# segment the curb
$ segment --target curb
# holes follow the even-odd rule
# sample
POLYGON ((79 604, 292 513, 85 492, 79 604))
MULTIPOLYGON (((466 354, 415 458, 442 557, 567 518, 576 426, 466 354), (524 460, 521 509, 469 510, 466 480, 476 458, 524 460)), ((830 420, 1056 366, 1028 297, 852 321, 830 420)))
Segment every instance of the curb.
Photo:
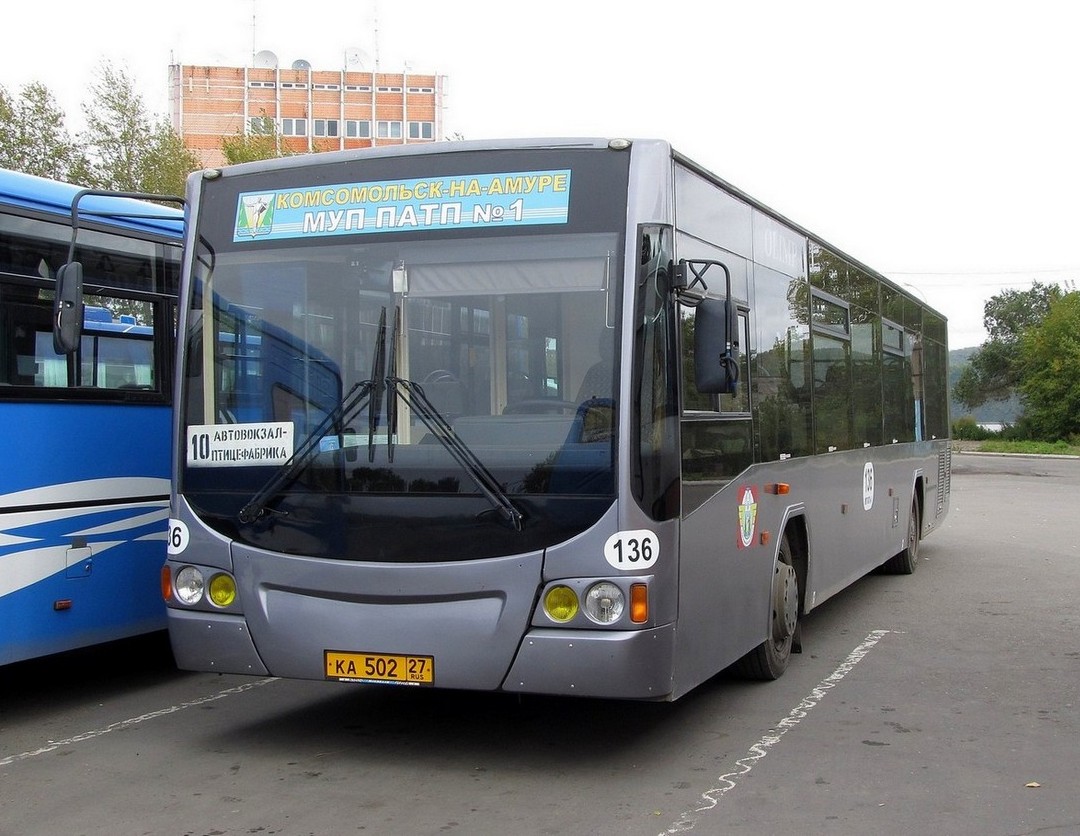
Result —
POLYGON ((1080 460, 1080 456, 1068 454, 1017 453, 975 451, 956 449, 952 449, 952 454, 957 455, 990 456, 1025 458, 1042 458, 1051 459, 1080 460))

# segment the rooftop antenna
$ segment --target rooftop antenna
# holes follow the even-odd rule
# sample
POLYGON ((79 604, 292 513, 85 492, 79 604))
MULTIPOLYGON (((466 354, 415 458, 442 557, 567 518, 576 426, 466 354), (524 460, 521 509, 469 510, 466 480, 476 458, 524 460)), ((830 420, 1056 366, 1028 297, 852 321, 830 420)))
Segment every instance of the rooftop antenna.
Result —
POLYGON ((252 0, 252 66, 255 66, 257 37, 256 30, 256 20, 257 4, 256 0, 252 0))
POLYGON ((370 56, 366 52, 359 48, 355 47, 349 47, 345 53, 345 69, 348 71, 359 71, 365 69, 370 60, 370 56))
POLYGON ((375 73, 379 73, 380 65, 379 36, 378 25, 378 2, 374 2, 373 22, 374 44, 374 69, 375 73))

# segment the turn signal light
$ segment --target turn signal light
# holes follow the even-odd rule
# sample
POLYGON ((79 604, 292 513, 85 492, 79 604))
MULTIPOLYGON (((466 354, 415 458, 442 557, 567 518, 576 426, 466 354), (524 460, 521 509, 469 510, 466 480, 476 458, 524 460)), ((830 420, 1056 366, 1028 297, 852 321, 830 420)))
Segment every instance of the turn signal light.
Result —
POLYGON ((161 570, 161 591, 164 601, 168 602, 172 597, 172 588, 171 571, 168 565, 164 565, 161 570))
POLYGON ((648 588, 646 584, 640 583, 631 584, 630 591, 630 615, 632 623, 640 624, 648 621, 648 588))

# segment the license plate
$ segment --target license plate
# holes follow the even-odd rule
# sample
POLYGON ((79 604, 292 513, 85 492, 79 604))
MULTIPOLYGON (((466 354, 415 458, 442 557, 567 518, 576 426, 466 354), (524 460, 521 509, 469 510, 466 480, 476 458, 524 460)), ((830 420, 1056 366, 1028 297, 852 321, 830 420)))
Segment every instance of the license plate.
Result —
POLYGON ((432 686, 434 679, 434 656, 377 654, 373 653, 332 651, 328 650, 324 652, 326 679, 348 682, 374 682, 422 686, 432 686))

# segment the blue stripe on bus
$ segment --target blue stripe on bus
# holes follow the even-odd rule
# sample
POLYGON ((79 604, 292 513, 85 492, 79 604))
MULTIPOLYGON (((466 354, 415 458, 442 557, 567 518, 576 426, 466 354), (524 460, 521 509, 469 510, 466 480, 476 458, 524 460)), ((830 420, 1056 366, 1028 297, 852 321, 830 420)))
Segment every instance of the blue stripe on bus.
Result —
POLYGON ((161 538, 127 542, 95 554, 88 574, 72 577, 65 567, 39 582, 0 597, 0 665, 74 648, 162 629, 166 626, 165 607, 158 590, 166 528, 165 522, 160 522, 161 538), (56 602, 70 601, 70 609, 55 609, 56 602))
POLYGON ((1 495, 52 485, 102 478, 147 477, 169 480, 171 469, 171 407, 164 405, 100 404, 50 401, 35 403, 3 402, 0 411, 0 434, 8 450, 17 452, 19 467, 0 467, 0 508, 7 504, 1 495), (88 428, 108 428, 106 433, 88 431, 88 428))

